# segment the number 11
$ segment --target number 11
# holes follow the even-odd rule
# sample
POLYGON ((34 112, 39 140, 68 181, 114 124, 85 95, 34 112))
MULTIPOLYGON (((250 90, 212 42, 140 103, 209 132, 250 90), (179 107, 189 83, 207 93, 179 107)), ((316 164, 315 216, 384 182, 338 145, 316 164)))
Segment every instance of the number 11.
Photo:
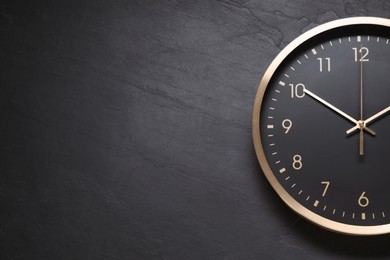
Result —
MULTIPOLYGON (((327 63, 327 71, 330 72, 331 70, 330 58, 328 57, 325 58, 325 59, 327 63)), ((317 59, 319 62, 320 72, 323 72, 323 58, 317 58, 317 59)))

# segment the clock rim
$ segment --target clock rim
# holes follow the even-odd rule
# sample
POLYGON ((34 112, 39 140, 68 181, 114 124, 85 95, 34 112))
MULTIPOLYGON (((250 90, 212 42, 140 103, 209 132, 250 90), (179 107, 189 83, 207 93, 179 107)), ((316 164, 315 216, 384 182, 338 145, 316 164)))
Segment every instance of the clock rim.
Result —
POLYGON ((373 235, 378 235, 390 233, 390 224, 368 226, 352 225, 343 223, 328 219, 309 210, 293 198, 283 187, 276 178, 269 165, 266 158, 261 140, 260 119, 261 109, 263 98, 269 83, 275 72, 281 64, 295 49, 308 40, 322 33, 338 28, 347 26, 372 25, 390 27, 390 19, 377 17, 362 16, 339 19, 315 27, 299 36, 284 48, 276 57, 267 69, 258 87, 253 108, 252 121, 252 134, 255 151, 262 170, 268 181, 279 196, 294 212, 315 224, 321 227, 334 232, 343 234, 364 236, 373 235))

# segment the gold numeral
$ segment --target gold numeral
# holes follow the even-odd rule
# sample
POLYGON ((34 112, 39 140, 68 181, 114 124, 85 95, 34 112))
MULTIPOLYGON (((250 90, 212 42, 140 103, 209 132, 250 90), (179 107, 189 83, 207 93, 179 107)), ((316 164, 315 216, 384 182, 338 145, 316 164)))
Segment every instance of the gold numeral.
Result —
POLYGON ((322 194, 322 197, 324 197, 329 187, 330 183, 329 181, 322 181, 321 184, 325 185, 324 190, 322 194))
POLYGON ((359 49, 357 48, 352 48, 354 52, 354 61, 357 62, 362 62, 369 61, 369 58, 367 58, 369 51, 370 50, 366 47, 360 47, 359 49), (357 57, 360 56, 359 58, 357 57))
POLYGON ((295 85, 293 84, 289 84, 289 85, 291 89, 291 98, 295 98, 295 97, 299 98, 303 98, 305 95, 305 85, 301 83, 299 83, 295 85))
POLYGON ((369 200, 365 195, 366 192, 364 190, 358 200, 358 202, 359 206, 363 207, 367 207, 369 204, 369 200))
POLYGON ((286 130, 285 133, 286 134, 288 133, 292 126, 292 121, 290 119, 286 119, 282 121, 282 127, 286 130))
POLYGON ((317 58, 317 59, 319 62, 319 68, 320 72, 323 72, 323 60, 326 60, 325 64, 326 62, 327 64, 327 71, 329 72, 331 71, 331 67, 330 58, 328 57, 324 58, 326 59, 321 58, 317 58))
POLYGON ((303 165, 302 161, 302 157, 299 155, 294 155, 293 157, 293 161, 292 165, 295 170, 299 170, 301 169, 303 165))

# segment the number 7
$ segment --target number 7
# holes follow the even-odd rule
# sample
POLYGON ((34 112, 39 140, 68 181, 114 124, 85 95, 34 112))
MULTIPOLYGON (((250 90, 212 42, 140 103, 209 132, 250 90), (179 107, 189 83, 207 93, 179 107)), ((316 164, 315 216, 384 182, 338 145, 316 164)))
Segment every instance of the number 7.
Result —
POLYGON ((324 197, 327 191, 330 184, 330 182, 328 181, 324 181, 320 183, 324 185, 325 185, 324 192, 323 190, 322 197, 324 197))

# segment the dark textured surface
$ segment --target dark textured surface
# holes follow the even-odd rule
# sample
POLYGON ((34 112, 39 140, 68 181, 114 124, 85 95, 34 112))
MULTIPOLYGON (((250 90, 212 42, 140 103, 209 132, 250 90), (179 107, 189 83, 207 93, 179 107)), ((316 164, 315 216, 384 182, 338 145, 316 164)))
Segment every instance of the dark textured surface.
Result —
POLYGON ((367 257, 390 258, 389 236, 367 238, 338 235, 319 229, 296 216, 279 200, 262 174, 255 157, 251 136, 251 112, 257 86, 267 66, 282 48, 301 33, 318 24, 338 18, 359 15, 390 17, 389 1, 325 1, 293 0, 241 1, 98 1, 1 1, 0 6, 0 190, 0 259, 301 259, 325 259, 367 257))

